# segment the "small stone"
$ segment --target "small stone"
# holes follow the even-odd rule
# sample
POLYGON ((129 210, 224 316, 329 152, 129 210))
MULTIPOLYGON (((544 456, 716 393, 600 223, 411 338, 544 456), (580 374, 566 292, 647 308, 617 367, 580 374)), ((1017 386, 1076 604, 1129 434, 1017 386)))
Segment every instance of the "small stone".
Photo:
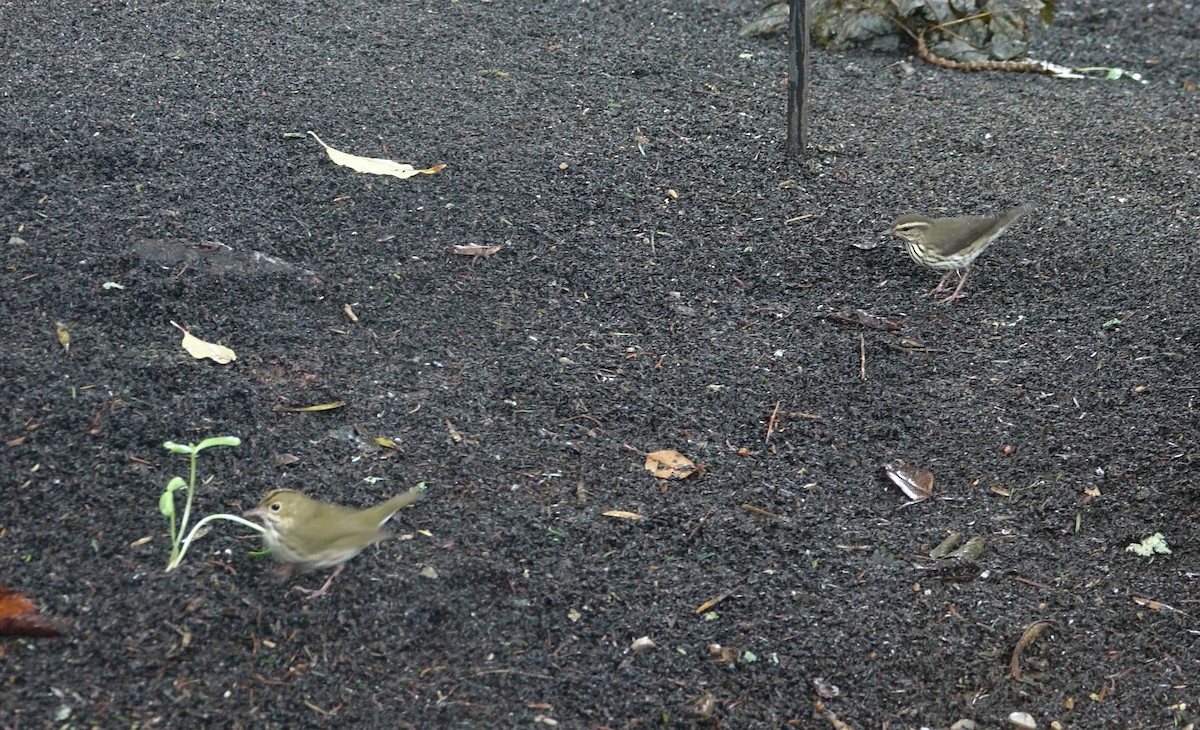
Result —
POLYGON ((1037 724, 1033 717, 1029 713, 1023 712, 1013 712, 1008 716, 1008 720, 1011 725, 1019 730, 1036 730, 1037 724))
POLYGON ((647 636, 643 636, 633 641, 631 646, 631 650, 636 653, 644 650, 657 648, 654 642, 647 636))

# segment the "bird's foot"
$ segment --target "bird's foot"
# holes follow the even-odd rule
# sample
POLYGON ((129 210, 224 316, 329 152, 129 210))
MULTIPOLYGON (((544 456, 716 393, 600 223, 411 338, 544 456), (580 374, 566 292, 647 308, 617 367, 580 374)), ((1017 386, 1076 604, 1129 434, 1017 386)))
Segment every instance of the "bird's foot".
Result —
POLYGON ((968 276, 970 272, 969 268, 961 270, 956 270, 952 269, 947 271, 942 280, 934 289, 929 292, 929 296, 933 296, 937 294, 951 292, 950 288, 946 286, 951 274, 958 273, 959 277, 957 285, 947 297, 935 300, 938 304, 945 304, 955 300, 965 298, 965 294, 962 291, 968 276))
POLYGON ((966 294, 959 291, 955 291, 948 296, 940 299, 936 299, 934 303, 941 304, 946 304, 953 301, 966 298, 966 294))
POLYGON ((952 289, 947 284, 950 278, 953 274, 957 273, 955 269, 951 269, 946 271, 942 278, 939 282, 937 286, 927 292, 925 296, 933 297, 939 294, 952 292, 952 289))

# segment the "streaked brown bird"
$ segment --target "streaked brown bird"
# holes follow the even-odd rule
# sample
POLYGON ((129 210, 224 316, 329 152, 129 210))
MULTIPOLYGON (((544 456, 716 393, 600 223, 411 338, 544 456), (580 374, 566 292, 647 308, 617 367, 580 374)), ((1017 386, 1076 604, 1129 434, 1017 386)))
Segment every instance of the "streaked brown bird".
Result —
POLYGON ((918 214, 908 214, 897 219, 892 225, 889 232, 901 238, 910 257, 917 263, 925 267, 946 272, 939 284, 929 292, 928 296, 949 292, 948 282, 951 275, 957 271, 959 278, 957 287, 946 297, 937 301, 944 303, 964 297, 962 290, 969 274, 972 262, 988 247, 990 243, 1019 218, 1033 210, 1035 206, 1025 203, 999 216, 970 216, 932 219, 918 214))
POLYGON ((321 588, 315 591, 299 587, 295 589, 308 594, 309 599, 324 595, 332 582, 342 571, 345 563, 369 546, 387 538, 391 534, 382 528, 398 510, 419 500, 423 495, 421 488, 414 488, 375 506, 359 510, 321 502, 292 490, 276 490, 269 492, 255 508, 246 512, 244 516, 259 519, 265 528, 263 535, 264 544, 276 559, 287 566, 286 570, 299 569, 301 573, 336 566, 335 570, 321 588))

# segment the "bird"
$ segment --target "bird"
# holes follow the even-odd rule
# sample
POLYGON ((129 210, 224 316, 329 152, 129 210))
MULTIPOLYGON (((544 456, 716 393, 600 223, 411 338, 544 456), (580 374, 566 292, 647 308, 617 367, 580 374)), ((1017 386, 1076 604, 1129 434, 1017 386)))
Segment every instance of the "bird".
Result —
POLYGON ((423 488, 416 487, 375 506, 360 510, 322 502, 294 490, 282 489, 270 491, 256 507, 244 513, 245 517, 259 519, 264 527, 263 542, 277 560, 285 565, 285 575, 298 568, 302 573, 337 566, 324 585, 316 591, 300 587, 294 589, 307 594, 309 600, 325 595, 334 579, 341 573, 346 562, 368 547, 391 536, 383 527, 398 510, 423 498, 423 488))
POLYGON ((936 301, 945 303, 964 297, 962 290, 970 271, 971 264, 989 245, 998 236, 1018 219, 1035 208, 1032 204, 1024 203, 999 216, 970 216, 932 219, 918 214, 907 214, 895 220, 888 231, 900 238, 913 261, 925 267, 946 272, 939 284, 926 295, 930 296, 951 291, 947 286, 951 274, 957 272, 959 277, 958 285, 948 296, 936 301))

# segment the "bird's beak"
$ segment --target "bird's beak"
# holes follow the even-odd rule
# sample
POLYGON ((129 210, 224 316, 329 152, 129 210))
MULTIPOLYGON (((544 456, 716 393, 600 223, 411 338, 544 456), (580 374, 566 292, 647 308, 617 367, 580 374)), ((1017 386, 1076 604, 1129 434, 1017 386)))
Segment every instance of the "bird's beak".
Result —
POLYGON ((260 507, 256 507, 243 513, 243 516, 247 518, 260 518, 260 519, 265 517, 265 513, 260 507))

